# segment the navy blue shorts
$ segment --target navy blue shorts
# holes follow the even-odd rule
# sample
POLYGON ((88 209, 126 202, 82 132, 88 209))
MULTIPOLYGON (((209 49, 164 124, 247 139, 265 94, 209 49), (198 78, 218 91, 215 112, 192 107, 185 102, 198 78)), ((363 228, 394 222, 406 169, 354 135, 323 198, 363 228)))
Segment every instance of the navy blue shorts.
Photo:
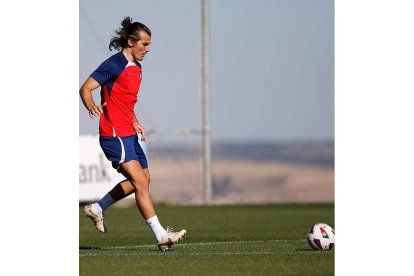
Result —
POLYGON ((120 164, 133 160, 137 160, 141 165, 142 169, 148 168, 147 160, 145 154, 143 150, 138 142, 138 136, 136 135, 125 137, 114 137, 100 136, 99 141, 100 141, 100 145, 104 153, 108 160, 112 161, 112 165, 119 173, 120 164))

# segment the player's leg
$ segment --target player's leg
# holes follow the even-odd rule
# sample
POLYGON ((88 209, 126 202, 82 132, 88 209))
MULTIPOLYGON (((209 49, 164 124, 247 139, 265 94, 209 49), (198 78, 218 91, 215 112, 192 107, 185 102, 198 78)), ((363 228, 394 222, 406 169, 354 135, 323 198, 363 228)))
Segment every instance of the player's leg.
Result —
POLYGON ((135 189, 129 180, 126 179, 118 184, 110 191, 96 203, 90 204, 84 207, 84 211, 85 215, 92 219, 95 225, 96 229, 103 233, 107 232, 107 228, 104 224, 103 220, 105 211, 111 206, 115 203, 124 198, 134 193, 135 189))
MULTIPOLYGON (((128 179, 127 179, 117 184, 111 191, 110 191, 96 203, 91 204, 84 207, 84 211, 85 215, 89 217, 94 223, 96 228, 101 232, 105 233, 107 229, 103 222, 104 214, 106 210, 116 202, 134 193, 135 189, 128 179)), ((100 136, 99 141, 102 149, 104 153, 108 160, 112 161, 112 166, 118 170, 120 161, 124 158, 123 155, 126 149, 125 148, 122 139, 118 137, 106 137, 100 136)), ((132 146, 132 155, 135 155, 135 150, 132 146)), ((127 143, 128 138, 125 142, 131 147, 131 143, 127 143)), ((129 158, 136 158, 133 156, 129 158)))
POLYGON ((152 200, 150 196, 149 189, 150 178, 148 169, 142 169, 141 164, 136 160, 131 160, 120 165, 120 172, 127 178, 134 188, 136 203, 138 208, 142 215, 146 220, 156 215, 152 200))
POLYGON ((174 244, 183 239, 186 233, 186 230, 182 230, 178 232, 173 232, 171 228, 164 229, 161 225, 156 214, 154 206, 149 192, 150 176, 148 168, 142 169, 140 162, 132 159, 131 161, 121 164, 121 172, 131 183, 135 189, 135 196, 137 205, 142 215, 153 232, 157 240, 157 244, 160 250, 165 251, 169 249, 174 244))
POLYGON ((107 209, 115 203, 128 196, 134 193, 135 188, 134 187, 129 180, 125 179, 119 183, 110 191, 102 198, 96 203, 96 208, 98 212, 104 214, 106 210, 107 209))

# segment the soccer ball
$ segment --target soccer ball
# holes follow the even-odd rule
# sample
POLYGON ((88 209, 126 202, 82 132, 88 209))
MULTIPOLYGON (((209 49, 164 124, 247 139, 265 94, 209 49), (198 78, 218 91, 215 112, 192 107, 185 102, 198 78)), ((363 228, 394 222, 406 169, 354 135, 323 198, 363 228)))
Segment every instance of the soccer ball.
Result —
POLYGON ((307 236, 308 242, 311 247, 316 250, 329 250, 334 246, 335 240, 335 232, 333 228, 328 225, 324 223, 320 223, 313 225, 309 230, 307 236))

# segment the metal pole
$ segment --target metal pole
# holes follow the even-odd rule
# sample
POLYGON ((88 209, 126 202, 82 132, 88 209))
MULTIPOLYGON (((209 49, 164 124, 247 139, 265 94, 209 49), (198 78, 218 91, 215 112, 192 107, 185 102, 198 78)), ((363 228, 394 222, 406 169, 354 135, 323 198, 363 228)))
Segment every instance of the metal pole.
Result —
POLYGON ((203 175, 205 202, 206 204, 210 204, 212 200, 212 192, 211 169, 211 155, 210 132, 210 100, 209 65, 209 0, 201 0, 201 40, 202 70, 202 133, 203 155, 203 175))

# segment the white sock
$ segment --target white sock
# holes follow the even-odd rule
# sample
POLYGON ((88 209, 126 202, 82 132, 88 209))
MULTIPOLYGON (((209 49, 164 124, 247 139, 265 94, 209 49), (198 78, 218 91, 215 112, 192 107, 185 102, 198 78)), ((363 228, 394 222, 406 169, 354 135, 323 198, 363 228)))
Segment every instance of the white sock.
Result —
POLYGON ((98 203, 93 203, 95 204, 92 204, 91 208, 94 213, 100 215, 102 214, 102 209, 98 203))
POLYGON ((147 220, 146 221, 149 226, 153 232, 158 242, 160 242, 166 233, 166 231, 161 225, 158 219, 157 215, 154 216, 147 220))

